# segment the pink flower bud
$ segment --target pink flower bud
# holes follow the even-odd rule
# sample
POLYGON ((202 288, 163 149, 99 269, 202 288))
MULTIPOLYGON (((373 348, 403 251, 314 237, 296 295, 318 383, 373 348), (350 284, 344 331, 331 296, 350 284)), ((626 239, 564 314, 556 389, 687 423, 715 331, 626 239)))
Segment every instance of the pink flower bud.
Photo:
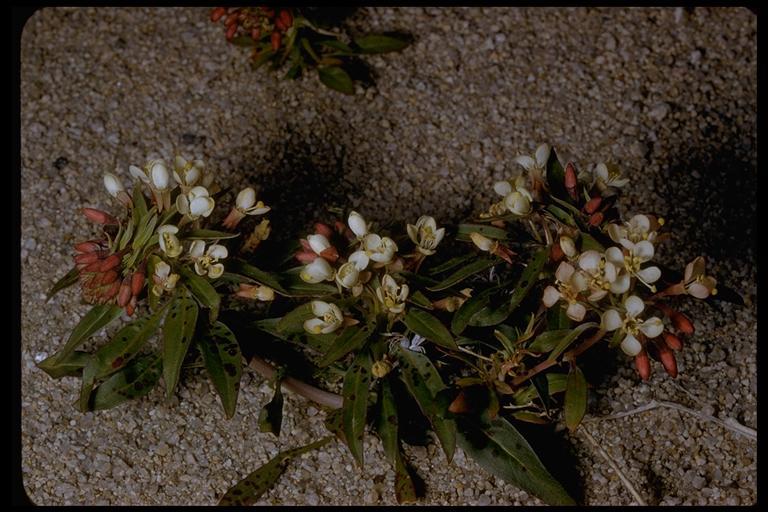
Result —
POLYGON ((584 206, 584 211, 588 214, 593 214, 599 207, 602 201, 602 196, 595 196, 590 199, 584 206))
POLYGON ((99 224, 105 225, 109 225, 118 224, 117 220, 109 214, 100 210, 95 209, 91 208, 83 208, 82 211, 86 218, 90 220, 99 224))
POLYGON ((320 234, 330 239, 333 235, 333 231, 331 227, 326 224, 321 222, 316 222, 314 226, 316 234, 320 234))
POLYGON ((99 272, 105 272, 112 269, 116 267, 120 264, 121 260, 121 256, 118 254, 112 254, 112 255, 103 260, 99 268, 99 272))
POLYGON ((635 363, 637 371, 640 377, 643 381, 647 381, 650 376, 650 362, 648 354, 645 350, 640 350, 642 351, 635 356, 635 363))
POLYGON ((210 18, 212 22, 216 22, 223 17, 226 12, 226 8, 222 7, 217 7, 212 10, 211 14, 211 18, 210 18))
POLYGON ((121 307, 125 307, 129 302, 132 296, 131 291, 130 278, 126 276, 123 280, 120 286, 117 301, 117 305, 121 307))
POLYGON ((683 347, 682 342, 677 336, 673 334, 668 332, 664 332, 663 337, 664 337, 664 341, 669 348, 675 351, 680 351, 683 347))
POLYGON ((131 291, 133 296, 137 296, 141 291, 144 285, 145 276, 144 273, 139 271, 133 274, 131 282, 131 291))

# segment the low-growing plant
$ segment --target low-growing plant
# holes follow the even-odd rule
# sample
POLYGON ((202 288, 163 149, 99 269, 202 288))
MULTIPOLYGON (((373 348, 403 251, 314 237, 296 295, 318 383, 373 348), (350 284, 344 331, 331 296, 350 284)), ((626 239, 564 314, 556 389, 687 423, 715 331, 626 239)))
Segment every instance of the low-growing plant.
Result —
POLYGON ((292 458, 335 439, 345 444, 360 468, 364 463, 363 439, 367 432, 378 437, 395 472, 395 495, 399 503, 414 502, 421 496, 415 472, 408 464, 401 445, 425 443, 430 429, 449 463, 458 446, 490 472, 551 504, 574 504, 574 500, 541 461, 518 428, 521 423, 544 424, 562 420, 570 431, 577 429, 587 410, 588 383, 579 361, 594 346, 614 347, 633 359, 640 379, 648 380, 655 359, 673 379, 678 371, 675 354, 694 331, 693 323, 674 303, 682 298, 740 300, 737 293, 718 285, 698 256, 679 274, 652 261, 666 236, 664 219, 644 213, 622 221, 615 203, 628 181, 614 165, 598 164, 578 173, 574 162, 562 163, 549 145, 541 145, 533 155, 515 158, 523 172, 493 186, 500 199, 475 218, 450 230, 426 214, 407 226, 376 225, 355 211, 316 221, 311 232, 288 248, 253 251, 269 235, 268 220, 257 224, 238 247, 234 230, 246 216, 268 212, 249 187, 238 194, 235 205, 215 232, 215 191, 201 163, 176 158, 172 183, 166 164, 157 160, 130 171, 149 189, 150 209, 140 185, 129 196, 112 174, 104 177, 109 192, 124 205, 125 220, 88 208, 85 215, 103 226, 100 238, 76 245, 75 268, 53 288, 53 293, 80 280, 85 301, 96 304, 75 329, 62 350, 39 365, 52 376, 82 375, 81 410, 107 408, 147 392, 162 377, 170 397, 183 367, 206 366, 228 416, 234 415, 240 375, 245 362, 274 383, 274 396, 260 411, 260 430, 280 436, 284 386, 324 406, 330 436, 309 445, 282 452, 226 492, 220 504, 252 504, 273 485, 292 458), (143 310, 148 308, 94 353, 75 351, 79 344, 125 312, 131 315, 143 310), (147 341, 162 323, 162 348, 146 351, 147 341), (197 178, 185 178, 197 168, 197 178))

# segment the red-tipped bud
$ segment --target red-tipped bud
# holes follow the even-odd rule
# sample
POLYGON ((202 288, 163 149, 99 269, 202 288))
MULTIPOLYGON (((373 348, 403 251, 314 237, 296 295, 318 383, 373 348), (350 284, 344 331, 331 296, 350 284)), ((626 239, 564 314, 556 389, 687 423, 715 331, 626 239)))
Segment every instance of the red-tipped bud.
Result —
POLYGON ((226 8, 222 7, 217 7, 212 10, 210 18, 212 22, 217 22, 226 12, 226 8))
POLYGON ((81 271, 81 273, 96 272, 100 272, 100 268, 102 263, 102 260, 98 260, 85 266, 81 271))
POLYGON ((593 214, 599 208, 602 201, 602 196, 597 196, 592 198, 584 205, 584 211, 588 214, 593 214))
POLYGON ((121 307, 125 307, 129 302, 132 296, 131 289, 130 278, 126 276, 123 280, 120 286, 117 301, 117 305, 121 307))
POLYGON ((677 336, 673 334, 668 332, 664 332, 663 335, 664 341, 669 348, 675 351, 679 351, 683 349, 682 341, 677 336))
POLYGON ((92 253, 101 249, 101 245, 96 241, 87 241, 76 244, 74 247, 77 252, 82 253, 92 253))
POLYGON ((575 168, 573 163, 569 162, 566 166, 565 173, 565 187, 569 194, 574 200, 577 199, 577 180, 575 168))
POLYGON ((593 214, 592 215, 589 220, 589 224, 593 226, 598 226, 603 222, 604 216, 601 212, 597 212, 593 214))
POLYGON ((455 414, 462 414, 471 411, 471 407, 467 399, 464 391, 460 391, 457 397, 453 400, 449 406, 448 411, 455 414))
POLYGON ((118 224, 118 222, 114 217, 107 213, 103 211, 91 208, 83 208, 82 211, 86 218, 96 223, 104 225, 118 224))
POLYGON ((282 20, 283 19, 277 18, 274 23, 275 24, 275 28, 279 31, 284 32, 287 28, 282 20))
POLYGON ((116 295, 117 295, 119 291, 121 286, 121 281, 115 280, 106 290, 103 294, 104 300, 108 300, 112 299, 116 295))
POLYGON ((291 13, 289 11, 285 10, 281 10, 278 16, 282 23, 285 27, 286 29, 290 27, 293 23, 293 17, 291 13))
POLYGON ((261 31, 260 27, 253 27, 251 31, 251 38, 254 40, 259 40, 261 36, 261 31))
POLYGON ((659 353, 659 357, 662 364, 666 371, 672 378, 676 378, 678 373, 676 359, 673 352, 663 343, 658 344, 659 353))
POLYGON ((125 308, 126 312, 129 316, 132 316, 135 310, 136 305, 137 301, 135 296, 133 296, 125 308))
POLYGON ((235 34, 237 29, 237 25, 233 24, 228 27, 225 36, 228 41, 231 41, 235 34))
POLYGON ((118 277, 118 273, 114 270, 110 270, 110 271, 103 273, 98 283, 103 286, 110 284, 116 281, 118 277))
POLYGON ((271 42, 272 50, 276 52, 278 51, 281 45, 281 34, 276 31, 272 33, 271 38, 271 42))
POLYGON ((306 264, 313 262, 316 258, 320 257, 312 251, 298 251, 295 255, 296 259, 300 262, 306 264))
POLYGON ((274 9, 271 8, 267 6, 261 6, 261 9, 265 16, 270 18, 274 16, 274 9))
POLYGON ((552 243, 550 251, 550 257, 553 262, 558 262, 563 259, 565 255, 559 243, 552 243))
POLYGON ((307 239, 301 239, 299 240, 300 244, 305 251, 312 251, 311 245, 309 243, 307 239))
POLYGON ((645 350, 640 350, 642 351, 635 356, 635 363, 637 371, 640 377, 643 381, 647 381, 649 379, 651 370, 650 366, 650 362, 648 354, 645 350))
POLYGON ((682 313, 673 310, 670 314, 670 318, 674 327, 681 332, 688 335, 693 334, 695 329, 693 325, 686 315, 682 313))
POLYGON ((132 275, 131 284, 131 292, 133 296, 138 296, 144 286, 145 276, 143 272, 136 272, 132 275))
POLYGON ((238 14, 239 13, 235 12, 228 15, 225 21, 225 26, 229 27, 237 23, 238 19, 238 14))
POLYGON ((120 264, 121 260, 121 256, 117 254, 112 254, 101 262, 99 269, 100 272, 105 272, 115 268, 120 264))
POLYGON ((316 234, 320 234, 330 239, 334 233, 332 228, 327 224, 320 222, 316 222, 314 226, 316 234))
POLYGON ((99 254, 96 252, 91 252, 89 253, 79 254, 74 257, 75 263, 80 264, 86 265, 95 262, 99 259, 99 254))
POLYGON ((327 260, 328 262, 333 263, 337 261, 339 257, 339 253, 335 247, 331 246, 320 252, 320 256, 327 260))

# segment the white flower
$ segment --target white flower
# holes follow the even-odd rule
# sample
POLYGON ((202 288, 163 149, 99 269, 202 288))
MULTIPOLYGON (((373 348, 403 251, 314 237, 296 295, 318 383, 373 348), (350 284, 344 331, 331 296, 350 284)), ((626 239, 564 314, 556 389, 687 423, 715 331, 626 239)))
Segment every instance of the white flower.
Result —
MULTIPOLYGON (((363 248, 365 251, 365 255, 372 261, 382 264, 387 264, 391 262, 398 248, 394 241, 388 237, 381 237, 376 234, 367 234, 363 239, 363 248)), ((365 266, 367 267, 367 262, 365 266)))
POLYGON ((331 245, 327 237, 321 234, 313 234, 307 236, 307 241, 312 249, 316 254, 321 255, 322 252, 331 247, 331 245))
POLYGON ((185 194, 178 194, 176 201, 176 205, 179 213, 187 216, 193 220, 203 217, 209 217, 215 207, 215 201, 210 197, 209 192, 204 186, 195 186, 185 194))
POLYGON ((506 181, 499 181, 494 184, 494 189, 496 193, 504 197, 503 204, 505 208, 516 215, 524 216, 530 213, 531 209, 531 204, 533 198, 530 192, 525 185, 526 181, 524 176, 521 175, 516 178, 514 182, 506 181))
POLYGON ((154 187, 157 191, 162 192, 173 189, 176 185, 171 183, 171 177, 164 160, 154 160, 147 164, 149 169, 149 173, 154 187))
POLYGON ((358 283, 360 272, 357 268, 354 262, 349 261, 340 266, 336 274, 335 281, 341 286, 347 289, 353 288, 358 283))
POLYGON ((588 288, 587 279, 585 275, 581 272, 576 272, 573 266, 566 262, 561 262, 556 271, 556 281, 554 286, 548 286, 544 291, 542 301, 547 308, 554 306, 558 301, 563 300, 567 302, 568 306, 566 312, 567 316, 575 321, 582 321, 586 313, 586 309, 584 305, 580 303, 578 297, 580 293, 588 288))
POLYGON ((158 242, 161 249, 169 258, 174 258, 180 255, 182 251, 182 244, 176 236, 179 230, 178 227, 171 225, 162 225, 156 229, 159 238, 158 242))
POLYGON ((434 218, 430 216, 421 216, 417 221, 415 225, 407 224, 408 237, 416 244, 418 251, 425 255, 431 255, 435 253, 435 249, 443 238, 445 233, 445 228, 437 229, 436 222, 434 218))
POLYGON ((651 221, 647 215, 638 214, 632 217, 624 226, 617 224, 609 224, 607 228, 608 234, 614 242, 624 245, 623 240, 627 240, 633 243, 637 243, 645 240, 652 243, 654 242, 657 234, 651 227, 651 221))
POLYGON ((348 224, 353 233, 359 238, 361 238, 368 234, 368 226, 364 218, 359 213, 355 211, 351 211, 348 217, 348 224))
POLYGON ((303 325, 306 332, 313 334, 327 334, 335 331, 343 324, 343 316, 339 307, 334 304, 321 301, 311 301, 311 309, 316 318, 306 320, 303 325))
POLYGON ((247 299, 254 299, 265 302, 269 301, 273 301, 275 297, 275 293, 273 289, 264 285, 255 285, 240 283, 239 288, 235 295, 247 299))
POLYGON ((116 198, 121 191, 122 193, 125 189, 121 181, 112 173, 106 172, 103 177, 104 184, 108 192, 111 196, 116 198))
POLYGON ((171 272, 171 267, 166 262, 160 261, 155 267, 153 277, 153 282, 155 283, 152 289, 152 293, 157 296, 161 296, 165 292, 173 291, 180 276, 177 274, 171 272))
POLYGON ((268 212, 271 208, 267 206, 261 201, 256 202, 256 193, 254 189, 250 187, 248 187, 240 191, 236 199, 236 208, 242 213, 246 215, 260 215, 268 212))
POLYGON ((201 179, 203 175, 204 163, 202 160, 187 161, 187 160, 180 156, 176 156, 174 162, 173 178, 176 182, 183 187, 189 188, 195 186, 201 179))
POLYGON ((358 250, 351 254, 348 259, 348 262, 353 263, 358 270, 361 271, 366 269, 369 263, 370 259, 368 255, 365 250, 358 250))
POLYGON ((541 179, 545 176, 546 170, 546 165, 550 155, 551 149, 548 144, 541 144, 536 151, 534 157, 522 155, 516 157, 514 161, 519 164, 535 179, 541 179))
POLYGON ((228 251, 223 245, 213 244, 205 251, 205 243, 201 240, 194 240, 190 248, 189 253, 193 259, 196 273, 201 276, 207 274, 209 278, 214 279, 220 277, 224 271, 224 265, 217 261, 221 259, 225 259, 228 255, 228 251))
POLYGON ((425 353, 425 349, 421 346, 426 339, 416 333, 411 341, 406 336, 400 341, 400 345, 402 348, 416 352, 425 353))
POLYGON ((573 239, 567 236, 561 236, 559 240, 559 244, 561 249, 567 258, 571 259, 575 257, 577 253, 576 247, 573 239))
POLYGON ((687 293, 699 299, 706 299, 709 295, 713 295, 717 293, 716 286, 717 282, 715 278, 705 275, 705 261, 703 257, 699 256, 686 266, 684 276, 684 286, 687 293))
MULTIPOLYGON (((612 287, 617 278, 618 274, 616 267, 614 264, 606 260, 605 256, 594 250, 587 250, 579 256, 578 263, 579 267, 588 275, 588 285, 591 291, 588 300, 595 302, 603 298, 612 287)), ((620 286, 623 286, 623 281, 620 286)))
POLYGON ((617 247, 612 247, 607 250, 605 254, 606 258, 620 269, 624 269, 628 274, 636 277, 652 291, 656 291, 652 283, 656 282, 661 276, 661 272, 659 268, 655 266, 645 268, 641 268, 642 264, 652 259, 654 255, 654 248, 652 244, 645 240, 637 243, 633 243, 628 240, 623 240, 622 244, 625 248, 624 252, 617 247))
POLYGON ((487 252, 491 252, 496 244, 494 241, 486 237, 478 232, 472 232, 469 236, 473 243, 481 250, 487 252))
POLYGON ((643 300, 632 294, 624 300, 624 314, 615 309, 609 309, 602 314, 601 328, 609 332, 620 328, 626 334, 621 344, 621 348, 628 356, 636 356, 642 349, 642 343, 636 338, 640 332, 649 338, 655 338, 663 332, 663 321, 657 317, 652 317, 642 322, 638 317, 643 311, 645 306, 643 300))
POLYGON ((384 305, 388 312, 395 314, 401 313, 405 308, 405 302, 409 293, 409 288, 407 284, 399 285, 389 274, 385 274, 382 279, 381 286, 375 291, 380 302, 384 305))
POLYGON ((317 283, 334 279, 334 270, 326 260, 322 258, 316 258, 315 260, 305 266, 300 273, 300 278, 304 281, 310 283, 317 283))
POLYGON ((152 180, 145 170, 133 165, 129 165, 129 173, 135 178, 146 184, 151 184, 152 180))
POLYGON ((619 170, 614 166, 609 166, 604 163, 600 163, 595 166, 594 173, 595 179, 599 189, 605 193, 609 188, 622 188, 629 182, 629 178, 622 178, 619 170))

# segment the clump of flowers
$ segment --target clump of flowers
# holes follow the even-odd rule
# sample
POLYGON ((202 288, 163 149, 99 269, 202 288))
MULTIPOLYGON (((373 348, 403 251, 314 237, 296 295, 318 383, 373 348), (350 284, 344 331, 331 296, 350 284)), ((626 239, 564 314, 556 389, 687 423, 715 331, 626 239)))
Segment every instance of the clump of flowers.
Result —
POLYGON ((354 79, 358 78, 352 70, 360 55, 385 53, 401 50, 409 44, 409 38, 394 34, 374 34, 352 37, 337 28, 332 31, 320 26, 319 21, 314 18, 312 9, 263 5, 255 7, 217 7, 211 10, 210 21, 224 24, 226 38, 231 44, 252 48, 252 67, 256 69, 268 63, 276 70, 287 64, 288 68, 285 77, 294 79, 311 70, 317 70, 320 81, 326 86, 346 94, 354 94, 354 79))

